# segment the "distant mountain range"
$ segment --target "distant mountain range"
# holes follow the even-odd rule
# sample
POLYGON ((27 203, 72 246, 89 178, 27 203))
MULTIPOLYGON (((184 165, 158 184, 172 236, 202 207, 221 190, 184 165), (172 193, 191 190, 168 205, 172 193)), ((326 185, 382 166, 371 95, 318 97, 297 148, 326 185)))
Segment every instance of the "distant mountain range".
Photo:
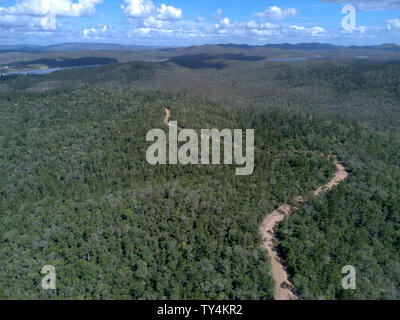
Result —
MULTIPOLYGON (((0 53, 9 52, 28 52, 35 53, 58 52, 69 52, 93 50, 107 50, 130 51, 162 49, 162 51, 174 51, 178 48, 169 48, 165 47, 128 45, 104 43, 63 43, 59 44, 56 44, 44 46, 34 45, 0 45, 0 53)), ((368 46, 343 46, 321 43, 307 43, 291 44, 287 43, 277 44, 270 44, 255 46, 243 44, 231 44, 220 44, 215 46, 230 48, 246 49, 259 48, 273 48, 285 50, 316 51, 356 49, 365 50, 377 50, 400 51, 400 46, 393 44, 387 44, 368 46)))
POLYGON ((355 49, 361 49, 365 50, 366 49, 383 50, 400 51, 400 46, 393 44, 387 44, 368 46, 341 46, 329 44, 319 43, 304 43, 294 44, 284 43, 282 44, 269 44, 258 46, 253 46, 242 44, 220 44, 219 46, 223 47, 227 47, 244 49, 248 49, 256 47, 276 48, 286 50, 300 50, 304 51, 321 50, 332 50, 355 49))
POLYGON ((57 44, 44 46, 34 45, 0 45, 0 52, 30 52, 34 53, 53 52, 70 52, 88 50, 139 50, 156 49, 161 47, 144 46, 126 45, 117 44, 101 43, 63 43, 57 44))

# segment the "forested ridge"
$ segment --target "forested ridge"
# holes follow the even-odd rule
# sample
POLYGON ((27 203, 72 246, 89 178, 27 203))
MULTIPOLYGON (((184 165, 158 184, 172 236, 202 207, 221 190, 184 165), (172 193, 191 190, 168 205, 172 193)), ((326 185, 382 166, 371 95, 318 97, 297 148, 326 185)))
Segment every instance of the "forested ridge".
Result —
MULTIPOLYGON (((364 126, 346 115, 351 104, 327 112, 329 99, 347 94, 336 87, 336 76, 329 77, 332 65, 275 65, 273 73, 266 81, 282 86, 281 90, 310 92, 306 76, 296 76, 304 72, 309 79, 319 76, 325 80, 311 83, 331 92, 325 101, 316 92, 309 96, 310 108, 287 105, 282 109, 274 96, 263 103, 246 103, 240 108, 198 95, 194 96, 185 93, 138 89, 129 83, 150 82, 162 69, 173 68, 170 64, 130 63, 85 70, 67 70, 39 77, 12 77, 0 81, 0 298, 110 299, 272 299, 273 282, 269 274, 269 260, 261 245, 259 229, 263 217, 283 203, 289 203, 330 180, 335 169, 331 162, 317 154, 336 154, 350 172, 348 180, 323 197, 310 199, 278 227, 280 247, 303 299, 344 299, 399 298, 400 262, 399 136, 396 126, 381 128, 381 123, 396 123, 397 91, 380 84, 380 73, 389 72, 384 63, 372 65, 369 77, 376 77, 376 83, 355 84, 352 92, 379 102, 386 115, 367 104, 364 126), (171 107, 173 120, 187 128, 255 128, 255 173, 247 177, 235 177, 234 166, 151 166, 146 161, 146 133, 153 128, 167 129, 162 122, 164 106, 171 107), (47 264, 55 265, 57 272, 57 291, 42 291, 40 269, 47 264), (357 268, 357 291, 346 291, 341 288, 341 268, 349 263, 357 268), (316 153, 299 153, 298 150, 310 150, 316 153)), ((393 72, 393 83, 400 81, 393 72)))

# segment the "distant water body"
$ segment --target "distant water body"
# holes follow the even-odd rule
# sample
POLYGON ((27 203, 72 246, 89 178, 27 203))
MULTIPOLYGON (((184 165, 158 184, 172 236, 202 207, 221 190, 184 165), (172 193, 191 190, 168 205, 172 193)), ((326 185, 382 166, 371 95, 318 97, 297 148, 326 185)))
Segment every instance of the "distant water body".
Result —
POLYGON ((305 57, 293 57, 291 58, 274 58, 270 59, 271 61, 278 62, 289 62, 304 61, 308 59, 305 57))
MULTIPOLYGON (((288 58, 273 58, 269 59, 269 61, 278 62, 290 62, 305 61, 311 59, 312 59, 312 57, 292 57, 288 58)), ((356 56, 353 58, 358 59, 367 59, 370 57, 368 56, 356 56)), ((313 57, 315 59, 323 59, 326 57, 321 55, 317 55, 313 57)))
POLYGON ((91 68, 101 66, 99 65, 87 65, 87 66, 67 67, 50 68, 44 69, 36 69, 20 71, 2 73, 1 75, 3 76, 20 75, 42 75, 51 73, 62 70, 80 68, 91 68))

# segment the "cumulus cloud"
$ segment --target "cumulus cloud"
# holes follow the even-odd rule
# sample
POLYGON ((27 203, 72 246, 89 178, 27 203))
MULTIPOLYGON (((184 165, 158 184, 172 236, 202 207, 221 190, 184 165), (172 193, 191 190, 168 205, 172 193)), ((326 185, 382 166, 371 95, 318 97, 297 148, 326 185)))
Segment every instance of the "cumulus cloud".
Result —
POLYGON ((121 9, 133 27, 125 33, 127 36, 137 39, 150 39, 157 40, 157 38, 162 38, 158 41, 163 41, 172 37, 178 37, 178 35, 186 34, 186 31, 183 31, 177 24, 182 21, 182 10, 166 4, 161 4, 159 7, 154 4, 152 0, 124 0, 125 5, 121 5, 121 9))
POLYGON ((387 21, 388 25, 387 23, 387 27, 390 31, 390 29, 400 29, 400 19, 392 19, 387 21))
POLYGON ((320 27, 312 27, 308 28, 303 26, 292 25, 294 26, 290 26, 291 29, 295 31, 304 33, 308 34, 312 36, 320 36, 325 34, 326 32, 326 30, 324 28, 320 27))
POLYGON ((256 37, 263 37, 275 35, 279 34, 281 30, 279 26, 266 21, 256 20, 251 20, 247 22, 231 22, 230 19, 225 17, 226 18, 220 18, 219 23, 215 24, 215 27, 213 31, 216 34, 221 34, 227 36, 227 35, 245 37, 249 38, 256 37))
POLYGON ((11 6, 7 8, 3 7, 0 7, 0 15, 15 16, 23 15, 27 16, 40 17, 47 16, 50 12, 58 16, 71 17, 78 17, 95 15, 96 9, 96 5, 102 3, 102 0, 79 0, 77 3, 70 0, 22 0, 17 2, 15 6, 11 6))
POLYGON ((94 28, 87 28, 89 29, 84 29, 83 34, 84 37, 86 38, 90 36, 92 34, 96 34, 97 32, 98 31, 94 28))
MULTIPOLYGON (((30 32, 38 31, 41 32, 49 32, 48 28, 43 28, 43 21, 49 14, 53 14, 54 16, 71 17, 85 17, 94 15, 96 11, 96 5, 102 3, 102 0, 81 0, 77 1, 69 0, 19 0, 14 6, 4 7, 0 7, 0 26, 8 28, 17 28, 21 30, 28 27, 30 32)), ((54 20, 54 27, 62 25, 54 20)))
POLYGON ((127 17, 140 19, 138 18, 146 18, 152 15, 154 12, 156 8, 153 3, 152 1, 142 0, 125 0, 126 6, 122 5, 121 4, 121 8, 124 13, 127 17))
POLYGON ((223 13, 222 9, 218 8, 216 12, 214 14, 213 12, 212 18, 215 20, 219 20, 223 13))
POLYGON ((293 17, 297 15, 298 11, 294 8, 282 9, 276 6, 272 6, 268 8, 263 12, 259 12, 255 14, 255 16, 266 19, 271 20, 278 20, 276 21, 282 20, 289 17, 293 17))
POLYGON ((347 29, 343 29, 339 32, 342 34, 352 34, 359 33, 363 34, 367 31, 367 27, 363 26, 358 26, 353 28, 347 29))
MULTIPOLYGON (((222 9, 217 9, 211 17, 217 22, 212 23, 206 22, 205 18, 199 17, 194 21, 187 21, 183 20, 173 21, 174 17, 181 16, 175 10, 169 9, 167 5, 162 5, 158 8, 149 0, 125 0, 126 5, 122 8, 134 27, 127 32, 128 36, 137 39, 151 39, 159 41, 168 41, 171 39, 202 39, 207 38, 210 42, 233 41, 268 41, 269 38, 276 36, 282 36, 292 33, 291 29, 287 26, 281 25, 277 22, 288 17, 292 17, 298 14, 297 10, 293 8, 285 9, 281 9, 277 7, 270 7, 261 14, 255 15, 256 18, 243 22, 234 21, 223 15, 222 9), (268 20, 273 20, 278 23, 273 23, 268 20)), ((320 34, 326 31, 321 28, 317 27, 303 30, 305 34, 312 36, 320 34)))
POLYGON ((104 36, 108 33, 112 32, 113 30, 111 26, 107 25, 97 25, 94 27, 85 28, 82 33, 82 34, 85 39, 89 38, 94 39, 104 39, 104 36))
POLYGON ((121 5, 121 8, 124 13, 126 17, 130 18, 139 19, 146 19, 152 17, 160 20, 164 20, 168 21, 173 20, 180 20, 182 17, 182 10, 174 7, 163 4, 157 8, 151 0, 124 0, 125 5, 121 5))
POLYGON ((22 16, 8 15, 0 14, 0 27, 12 28, 27 27, 32 28, 39 27, 40 25, 40 18, 31 18, 26 16, 22 16))
POLYGON ((345 0, 319 0, 325 2, 329 2, 337 4, 346 4, 351 3, 360 10, 368 11, 381 10, 400 9, 400 0, 356 0, 349 2, 351 1, 345 0))
POLYGON ((170 43, 170 41, 183 41, 187 40, 194 41, 205 38, 205 37, 210 35, 203 33, 207 31, 207 26, 202 26, 202 30, 199 29, 199 24, 195 22, 187 21, 179 21, 172 24, 168 22, 164 21, 162 26, 158 26, 155 28, 151 26, 146 26, 144 21, 140 27, 132 29, 127 32, 127 36, 131 38, 137 39, 141 39, 145 41, 149 40, 149 41, 161 43, 170 43))
POLYGON ((140 26, 147 28, 161 29, 165 28, 168 24, 166 21, 158 19, 155 17, 154 17, 151 16, 147 18, 139 21, 136 23, 140 26))
POLYGON ((168 6, 164 4, 162 4, 160 8, 156 9, 158 10, 158 14, 157 18, 161 20, 178 20, 182 18, 182 11, 181 9, 170 6, 168 6))

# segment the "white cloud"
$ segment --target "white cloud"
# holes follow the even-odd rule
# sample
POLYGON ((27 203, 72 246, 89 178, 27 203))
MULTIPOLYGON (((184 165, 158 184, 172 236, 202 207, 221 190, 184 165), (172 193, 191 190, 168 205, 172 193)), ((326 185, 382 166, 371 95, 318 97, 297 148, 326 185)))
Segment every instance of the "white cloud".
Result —
POLYGON ((390 31, 390 29, 400 29, 400 19, 392 19, 387 21, 388 25, 387 23, 387 27, 390 31))
POLYGON ((218 8, 216 12, 214 14, 213 12, 212 18, 215 20, 219 20, 223 13, 222 9, 218 8))
POLYGON ((156 9, 156 8, 152 1, 148 0, 124 0, 127 6, 121 5, 121 8, 124 13, 127 17, 134 18, 147 18, 153 14, 156 9))
POLYGON ((221 19, 220 23, 222 27, 229 27, 230 25, 230 19, 228 18, 225 18, 221 19))
POLYGON ((182 10, 174 7, 163 4, 157 8, 151 0, 124 0, 126 6, 121 4, 121 8, 124 13, 126 17, 130 18, 139 19, 146 19, 152 17, 156 18, 160 20, 180 20, 182 17, 182 10))
POLYGON ((356 0, 352 1, 344 0, 321 0, 319 1, 329 2, 337 4, 347 4, 350 2, 360 10, 370 11, 385 10, 396 9, 400 9, 400 1, 398 0, 356 0))
POLYGON ((58 16, 71 17, 91 16, 95 14, 96 10, 96 5, 102 3, 102 0, 79 0, 77 3, 70 0, 22 0, 17 2, 16 5, 7 8, 3 7, 0 7, 0 15, 21 15, 39 17, 45 16, 51 12, 58 16))
POLYGON ((365 26, 360 26, 355 29, 357 30, 361 33, 365 33, 367 29, 365 26))
POLYGON ((22 16, 8 15, 0 14, 0 27, 6 27, 10 28, 17 27, 27 27, 32 28, 41 26, 40 25, 40 18, 34 18, 26 16, 22 16))
POLYGON ((268 8, 263 12, 259 12, 255 14, 255 16, 266 19, 271 20, 282 20, 289 17, 293 17, 297 15, 298 11, 294 8, 282 9, 276 6, 272 6, 268 8))
POLYGON ((105 25, 96 25, 96 27, 89 27, 84 29, 82 33, 84 38, 87 39, 87 38, 98 39, 104 39, 104 36, 108 33, 113 32, 113 30, 111 26, 105 25))
POLYGON ((152 34, 153 36, 171 32, 175 30, 171 22, 177 23, 176 22, 182 19, 182 10, 178 8, 164 4, 158 7, 150 0, 123 0, 127 6, 121 5, 121 9, 134 27, 126 33, 130 38, 131 36, 149 38, 152 34))
MULTIPOLYGON (((50 12, 56 16, 71 17, 84 17, 94 15, 96 11, 96 5, 103 2, 100 0, 81 0, 77 1, 69 0, 19 0, 14 6, 4 7, 0 7, 0 27, 11 28, 18 28, 17 32, 41 32, 46 33, 50 30, 44 30, 42 22, 50 12), (29 28, 29 31, 21 31, 25 28, 29 28)), ((55 22, 58 29, 62 24, 57 20, 55 22)))
POLYGON ((160 20, 154 17, 151 16, 147 18, 138 22, 139 25, 143 27, 149 28, 160 29, 165 28, 167 24, 164 20, 160 20))
POLYGON ((87 38, 92 34, 96 34, 97 32, 98 31, 94 28, 87 28, 89 29, 84 29, 83 34, 84 37, 87 38))
POLYGON ((204 22, 206 19, 203 17, 199 17, 201 16, 197 17, 196 22, 204 22))
POLYGON ((359 27, 355 27, 350 29, 343 29, 339 32, 342 34, 352 34, 357 33, 357 32, 362 34, 366 32, 367 28, 368 27, 362 26, 357 26, 359 27))
POLYGON ((182 11, 181 9, 170 6, 168 6, 164 4, 162 4, 160 8, 157 8, 158 14, 157 18, 161 20, 180 20, 182 17, 182 11))
POLYGON ((262 30, 269 29, 275 29, 279 28, 279 26, 271 23, 269 22, 260 21, 250 20, 247 24, 247 26, 251 29, 264 29, 262 30))
POLYGON ((278 35, 282 32, 280 26, 265 21, 259 20, 251 20, 247 22, 242 23, 236 22, 231 22, 230 19, 225 17, 226 18, 220 18, 219 23, 215 24, 215 27, 213 31, 216 34, 227 36, 237 37, 250 39, 255 37, 257 38, 261 37, 264 38, 267 36, 278 35))
POLYGON ((324 28, 320 27, 312 27, 308 28, 303 26, 292 25, 294 26, 290 26, 291 29, 296 31, 308 34, 312 36, 320 36, 326 34, 326 30, 324 28))
POLYGON ((184 21, 180 21, 173 24, 170 24, 164 21, 164 25, 160 28, 156 27, 157 28, 143 26, 129 30, 126 35, 131 38, 152 41, 156 41, 160 43, 170 43, 170 41, 180 41, 198 39, 204 38, 206 35, 195 26, 199 24, 194 23, 196 22, 184 21))

